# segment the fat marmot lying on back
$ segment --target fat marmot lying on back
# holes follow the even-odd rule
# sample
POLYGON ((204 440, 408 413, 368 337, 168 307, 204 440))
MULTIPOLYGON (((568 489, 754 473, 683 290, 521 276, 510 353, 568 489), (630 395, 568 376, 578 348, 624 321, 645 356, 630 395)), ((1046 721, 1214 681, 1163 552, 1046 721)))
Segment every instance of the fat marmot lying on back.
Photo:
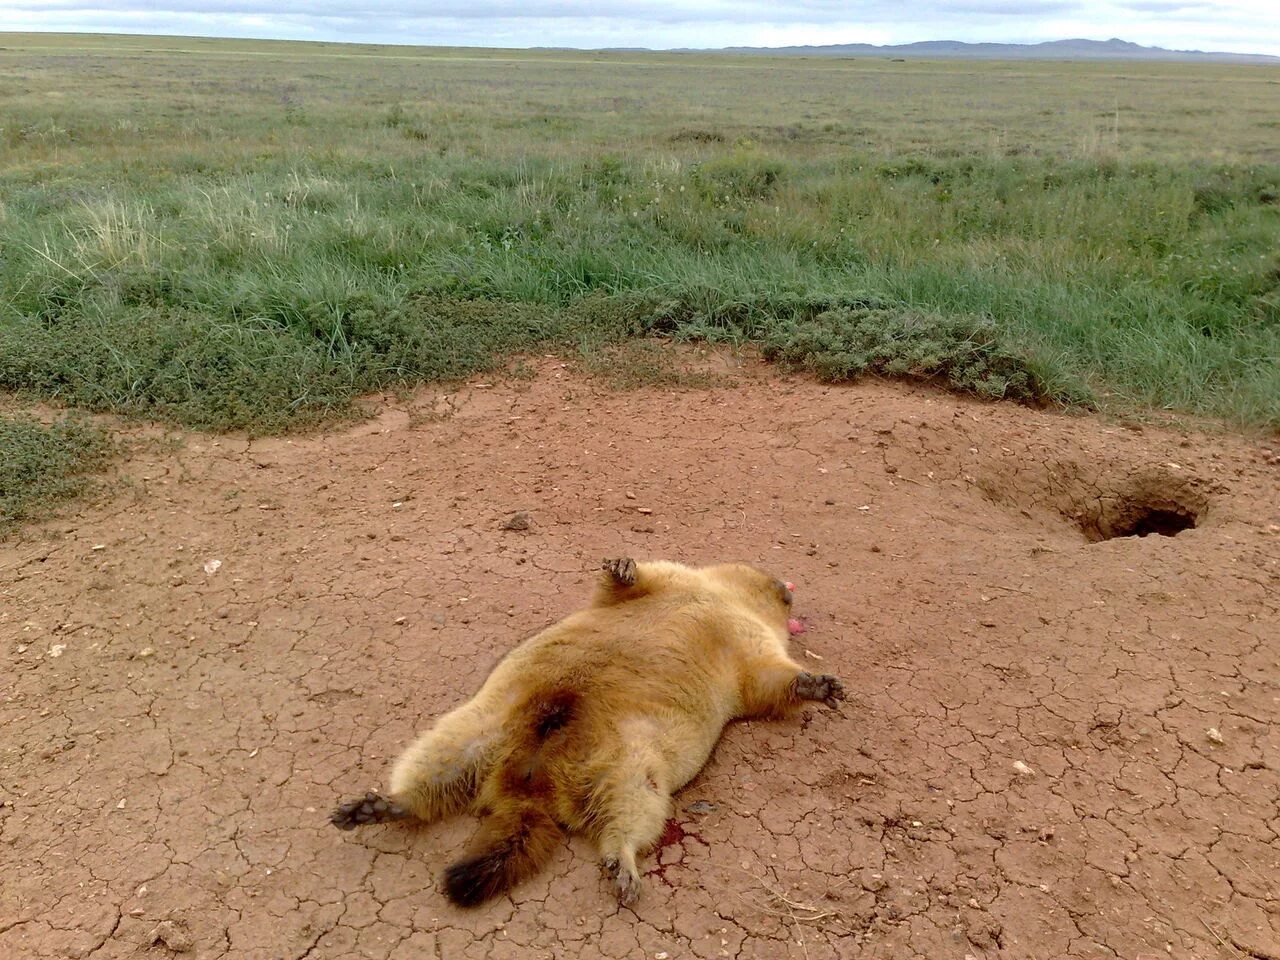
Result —
POLYGON ((339 829, 408 818, 430 823, 468 808, 482 818, 468 853, 444 872, 444 892, 455 904, 473 907, 505 891, 543 867, 566 830, 593 838, 622 904, 633 903, 640 893, 637 855, 656 844, 672 811, 672 795, 700 771, 728 722, 736 718, 784 714, 806 700, 833 705, 845 695, 836 677, 811 675, 788 655, 788 638, 799 626, 790 616, 792 587, 748 565, 728 564, 696 569, 669 562, 637 562, 608 560, 591 605, 518 645, 496 666, 478 693, 417 738, 395 763, 386 797, 373 793, 337 806, 330 819, 339 829))

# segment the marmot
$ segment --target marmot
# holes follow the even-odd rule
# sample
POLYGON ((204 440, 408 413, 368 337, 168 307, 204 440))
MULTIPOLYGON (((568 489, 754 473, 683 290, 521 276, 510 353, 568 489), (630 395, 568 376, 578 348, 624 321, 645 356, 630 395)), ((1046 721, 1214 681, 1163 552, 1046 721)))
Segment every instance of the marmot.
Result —
POLYGON ((675 563, 618 559, 603 563, 604 574, 589 606, 521 643, 499 662, 477 694, 418 737, 393 766, 388 795, 373 794, 338 805, 329 818, 339 829, 412 817, 428 823, 469 808, 483 819, 469 851, 443 874, 444 893, 458 906, 477 906, 541 869, 566 830, 593 838, 622 904, 633 903, 641 891, 637 855, 657 842, 672 811, 672 795, 701 770, 727 723, 735 718, 782 714, 806 700, 834 706, 845 694, 836 677, 811 675, 788 655, 788 635, 801 629, 791 617, 792 586, 745 564, 727 564, 695 569, 675 563))

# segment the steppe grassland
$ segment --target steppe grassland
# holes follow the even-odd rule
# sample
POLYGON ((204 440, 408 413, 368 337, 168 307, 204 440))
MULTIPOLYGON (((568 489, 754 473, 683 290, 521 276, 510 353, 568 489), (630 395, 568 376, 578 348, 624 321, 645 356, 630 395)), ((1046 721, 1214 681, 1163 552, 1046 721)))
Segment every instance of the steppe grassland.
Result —
POLYGON ((866 371, 933 377, 987 395, 1091 402, 1115 409, 1168 408, 1274 430, 1280 418, 1280 68, 1174 64, 938 62, 621 53, 490 51, 212 40, 0 34, 0 387, 22 396, 212 428, 283 429, 341 415, 360 391, 464 375, 536 346, 593 353, 647 334, 758 343, 771 355, 836 379, 866 371))

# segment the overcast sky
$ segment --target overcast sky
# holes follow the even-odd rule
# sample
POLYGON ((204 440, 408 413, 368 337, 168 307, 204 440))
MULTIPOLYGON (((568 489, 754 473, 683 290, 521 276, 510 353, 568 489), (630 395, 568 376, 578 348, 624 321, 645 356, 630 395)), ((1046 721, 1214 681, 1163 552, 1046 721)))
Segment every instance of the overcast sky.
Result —
POLYGON ((491 0, 386 0, 318 0, 308 3, 279 0, 154 0, 145 3, 114 0, 0 0, 0 29, 148 33, 452 45, 605 47, 610 46, 678 47, 767 46, 853 42, 900 43, 932 39, 1027 42, 1078 37, 1105 39, 1112 37, 1178 49, 1226 50, 1280 55, 1280 4, 1275 0, 1208 2, 1199 0, 1133 0, 1100 3, 1093 0, 925 0, 848 0, 491 0))

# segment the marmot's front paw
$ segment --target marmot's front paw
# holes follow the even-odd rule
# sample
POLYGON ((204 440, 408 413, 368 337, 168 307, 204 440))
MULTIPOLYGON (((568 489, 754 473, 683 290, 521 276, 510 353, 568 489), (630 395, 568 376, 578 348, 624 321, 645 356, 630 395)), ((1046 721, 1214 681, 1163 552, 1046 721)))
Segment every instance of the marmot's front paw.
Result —
POLYGON ((797 699, 819 701, 834 709, 838 702, 846 699, 846 694, 842 684, 836 677, 829 675, 820 675, 816 676, 808 673, 800 673, 795 680, 795 692, 797 699))
POLYGON ((636 562, 630 558, 618 558, 603 560, 602 569, 609 574, 618 585, 626 587, 635 586, 637 575, 636 562))

